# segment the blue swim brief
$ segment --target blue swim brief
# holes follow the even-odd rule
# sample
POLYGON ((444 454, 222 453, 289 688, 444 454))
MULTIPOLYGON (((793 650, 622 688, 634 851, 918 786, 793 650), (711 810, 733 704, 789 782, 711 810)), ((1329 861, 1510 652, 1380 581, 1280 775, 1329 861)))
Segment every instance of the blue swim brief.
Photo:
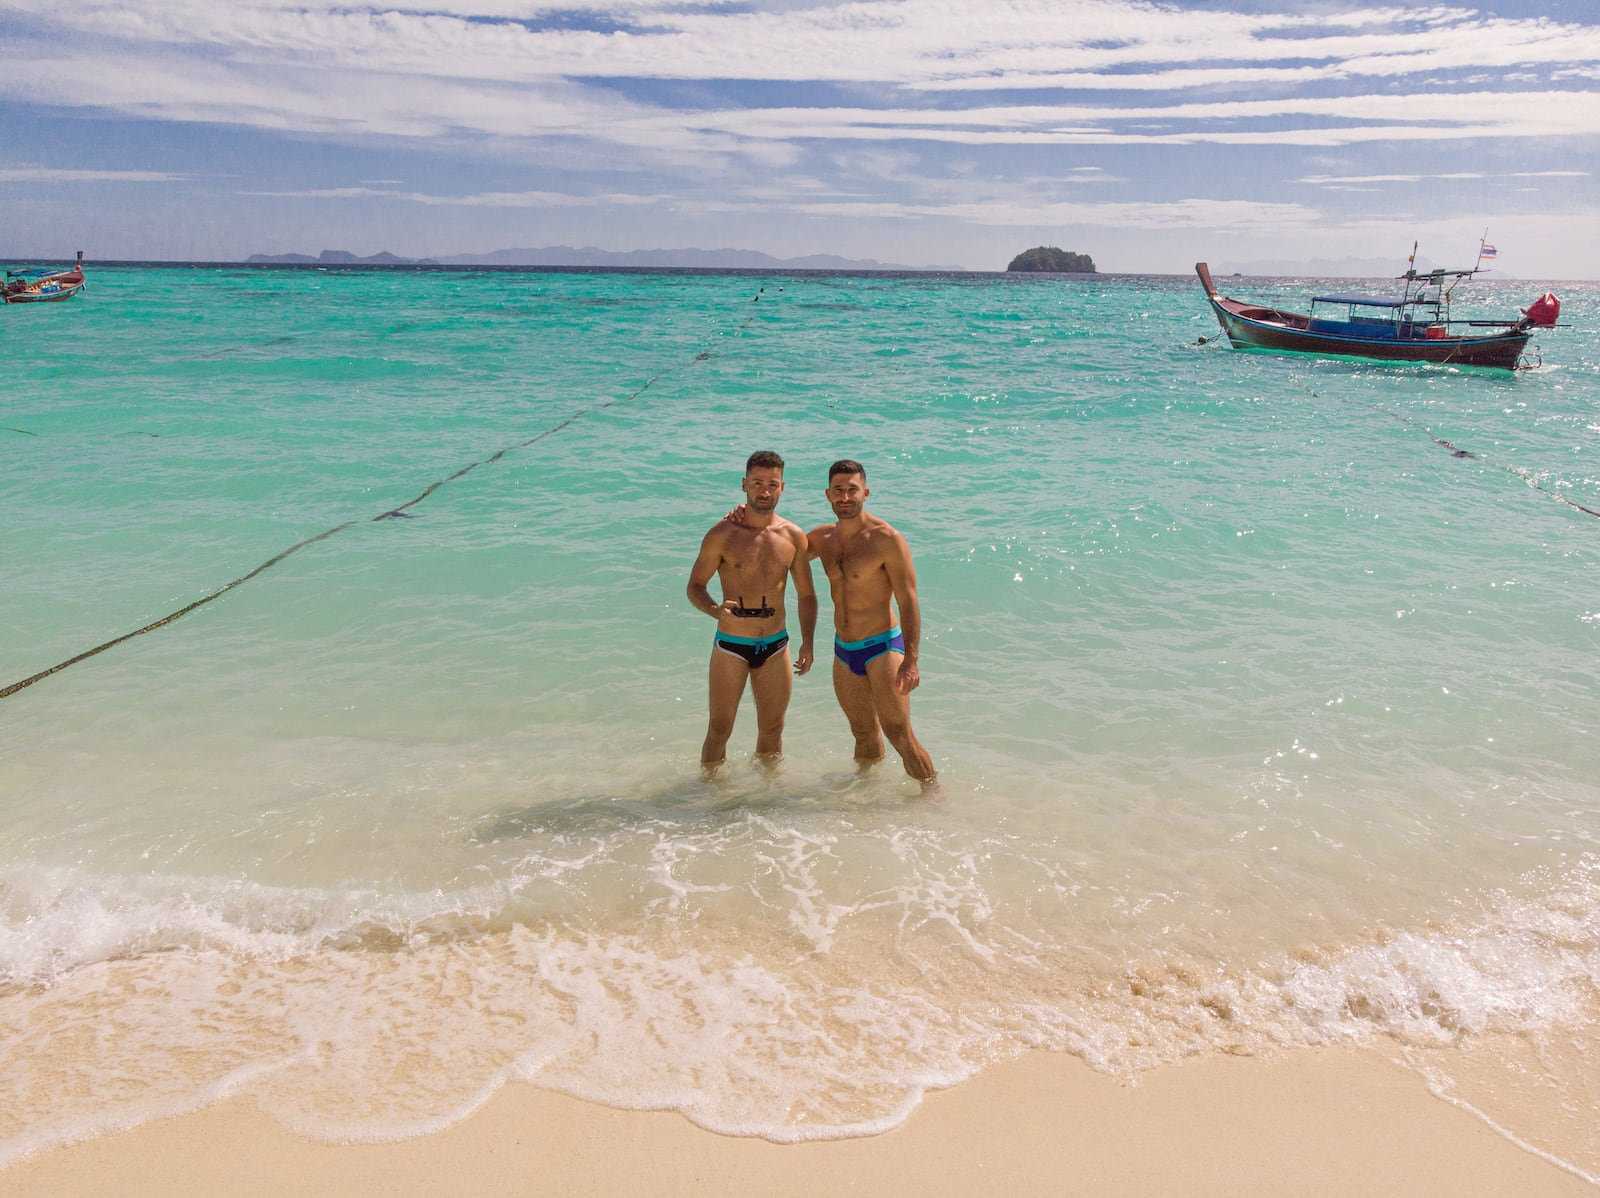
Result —
POLYGON ((865 676, 867 663, 879 655, 892 650, 904 654, 905 644, 901 629, 897 626, 882 633, 857 641, 845 642, 835 638, 835 657, 846 664, 853 674, 865 676))
POLYGON ((744 660, 751 670, 759 669, 767 660, 783 651, 789 640, 786 629, 764 637, 743 637, 718 631, 714 637, 714 648, 727 652, 744 660))

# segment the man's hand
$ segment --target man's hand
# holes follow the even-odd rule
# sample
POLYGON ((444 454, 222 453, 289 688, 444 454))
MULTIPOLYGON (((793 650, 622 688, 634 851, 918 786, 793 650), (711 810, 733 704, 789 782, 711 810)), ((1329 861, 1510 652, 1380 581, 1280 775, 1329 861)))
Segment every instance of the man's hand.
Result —
POLYGON ((814 659, 814 649, 811 642, 806 642, 801 647, 794 661, 794 671, 797 676, 803 676, 811 669, 814 659))
POLYGON ((895 690, 904 695, 909 695, 920 683, 920 674, 918 664, 908 659, 902 661, 895 679, 895 690))
POLYGON ((747 618, 740 615, 741 601, 737 598, 725 600, 717 606, 716 610, 710 614, 715 618, 720 620, 725 614, 734 618, 747 618))
POLYGON ((740 504, 733 508, 725 515, 724 519, 729 522, 742 526, 746 524, 746 518, 748 510, 748 505, 744 504, 740 504))

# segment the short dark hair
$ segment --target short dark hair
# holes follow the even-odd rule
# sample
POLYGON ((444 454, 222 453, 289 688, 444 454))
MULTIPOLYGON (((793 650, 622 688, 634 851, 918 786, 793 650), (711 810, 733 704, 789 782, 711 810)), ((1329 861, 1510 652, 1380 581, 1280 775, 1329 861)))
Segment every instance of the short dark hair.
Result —
POLYGON ((770 450, 760 450, 751 454, 747 460, 745 468, 745 474, 756 468, 774 468, 781 471, 784 467, 784 462, 780 455, 770 450))
POLYGON ((852 459, 840 459, 831 465, 828 472, 829 481, 836 475, 860 475, 864 483, 866 479, 866 470, 862 464, 852 459))

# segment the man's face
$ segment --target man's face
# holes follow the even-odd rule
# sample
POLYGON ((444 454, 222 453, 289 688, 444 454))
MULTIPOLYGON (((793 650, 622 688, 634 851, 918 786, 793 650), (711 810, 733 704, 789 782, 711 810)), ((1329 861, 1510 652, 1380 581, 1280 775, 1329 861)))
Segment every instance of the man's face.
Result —
POLYGON ((838 474, 831 477, 825 495, 835 515, 841 519, 853 518, 860 514, 870 493, 865 484, 863 476, 858 474, 838 474))
POLYGON ((755 467, 745 475, 742 485, 749 506, 752 510, 763 513, 769 513, 775 510, 784 487, 782 469, 774 467, 755 467))

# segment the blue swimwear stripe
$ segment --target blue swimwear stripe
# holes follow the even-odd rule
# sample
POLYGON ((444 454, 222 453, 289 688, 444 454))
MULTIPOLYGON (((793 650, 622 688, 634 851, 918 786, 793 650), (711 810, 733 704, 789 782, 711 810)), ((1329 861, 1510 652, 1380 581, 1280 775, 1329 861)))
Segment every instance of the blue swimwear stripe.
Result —
POLYGON ((764 637, 747 637, 724 633, 719 630, 715 635, 714 639, 736 644, 758 647, 765 647, 771 645, 788 636, 786 629, 764 637))
POLYGON ((836 648, 847 650, 858 650, 881 644, 887 643, 902 635, 901 629, 896 626, 885 632, 857 641, 847 642, 835 639, 836 648))

